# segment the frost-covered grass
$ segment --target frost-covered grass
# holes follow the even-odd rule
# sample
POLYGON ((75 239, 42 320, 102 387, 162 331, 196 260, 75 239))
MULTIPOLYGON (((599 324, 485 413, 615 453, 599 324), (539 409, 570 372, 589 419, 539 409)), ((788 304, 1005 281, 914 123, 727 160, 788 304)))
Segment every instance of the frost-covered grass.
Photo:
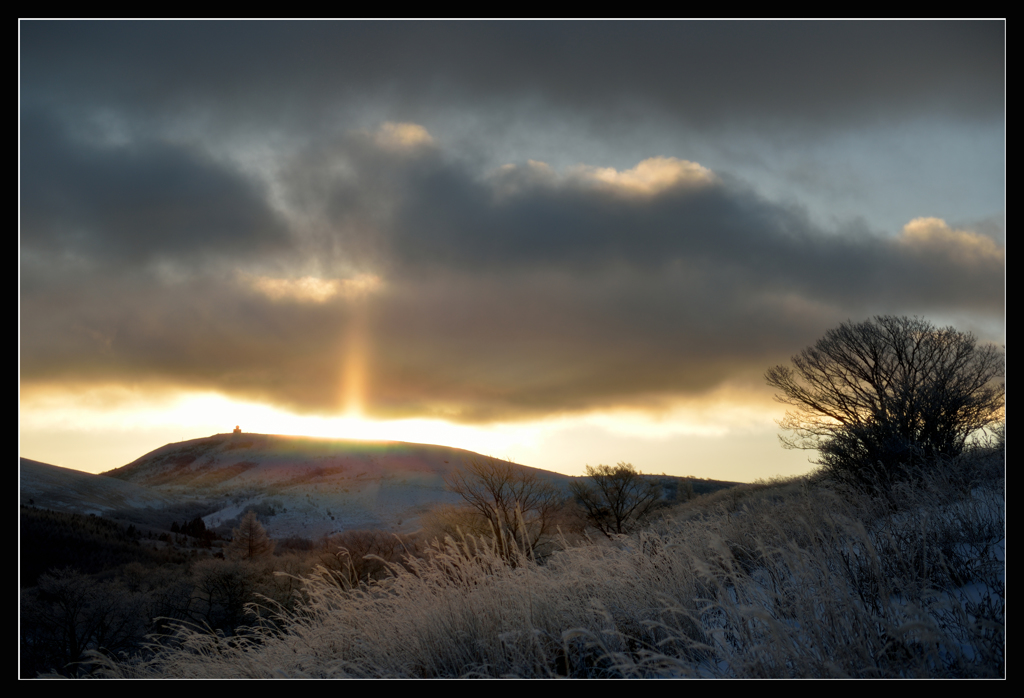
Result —
POLYGON ((104 675, 126 677, 553 677, 996 677, 1004 675, 1004 579, 1005 513, 1002 457, 988 456, 935 465, 919 483, 899 487, 883 500, 814 479, 760 483, 693 500, 652 528, 629 538, 568 548, 540 566, 524 559, 513 567, 474 541, 447 541, 426 558, 412 561, 381 583, 346 592, 322 578, 304 580, 305 601, 296 612, 277 614, 265 607, 249 632, 229 639, 185 626, 142 656, 116 661, 97 657, 104 675))

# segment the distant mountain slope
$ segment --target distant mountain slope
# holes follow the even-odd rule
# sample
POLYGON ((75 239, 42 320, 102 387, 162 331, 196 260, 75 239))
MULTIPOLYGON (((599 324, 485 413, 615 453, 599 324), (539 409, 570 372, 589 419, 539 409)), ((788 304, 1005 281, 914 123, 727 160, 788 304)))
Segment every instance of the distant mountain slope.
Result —
MULTIPOLYGON (((165 445, 124 466, 96 476, 22 458, 21 501, 45 508, 85 514, 102 514, 135 524, 168 530, 173 520, 180 524, 200 514, 209 528, 222 527, 227 534, 247 510, 254 509, 267 531, 275 538, 294 536, 309 538, 356 528, 374 528, 407 532, 419 527, 419 516, 440 504, 461 504, 461 500, 445 488, 444 476, 467 461, 487 457, 471 451, 441 446, 392 441, 365 441, 257 434, 222 434, 165 445)), ((697 495, 737 484, 648 474, 644 476, 661 482, 670 501, 689 484, 697 495)), ((572 477, 519 465, 567 488, 572 477)))
MULTIPOLYGON (((257 511, 271 535, 317 536, 350 528, 382 528, 405 530, 413 526, 421 513, 440 503, 455 503, 457 498, 445 489, 443 476, 468 460, 485 458, 478 453, 449 447, 399 442, 378 442, 257 434, 222 434, 163 446, 125 466, 103 473, 109 478, 138 485, 181 500, 187 499, 217 502, 218 512, 205 517, 208 526, 228 525, 249 508, 257 511)), ((552 481, 569 483, 570 477, 531 468, 552 481)))
POLYGON ((171 504, 172 499, 158 492, 135 484, 44 463, 21 457, 20 462, 20 503, 54 510, 85 514, 104 514, 111 511, 135 508, 163 508, 171 504))
MULTIPOLYGON (((281 488, 336 479, 366 478, 370 479, 393 478, 398 475, 442 476, 466 461, 485 457, 478 453, 449 447, 393 441, 367 441, 259 434, 219 434, 213 436, 165 445, 120 468, 105 472, 105 476, 150 487, 185 486, 194 489, 233 489, 255 483, 281 488)), ((557 479, 569 479, 563 475, 537 470, 557 479)))

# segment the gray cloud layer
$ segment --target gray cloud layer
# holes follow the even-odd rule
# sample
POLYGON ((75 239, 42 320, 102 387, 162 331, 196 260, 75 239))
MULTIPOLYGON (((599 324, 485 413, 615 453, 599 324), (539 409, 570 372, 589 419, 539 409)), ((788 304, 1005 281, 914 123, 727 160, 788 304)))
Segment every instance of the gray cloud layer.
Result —
POLYGON ((22 221, 29 250, 47 254, 75 254, 102 262, 135 265, 162 258, 187 258, 193 263, 210 255, 244 256, 251 250, 267 251, 285 242, 285 228, 265 202, 263 192, 249 179, 187 146, 148 141, 114 148, 75 140, 45 116, 23 112, 21 124, 22 168, 22 221))
POLYGON ((770 201, 724 172, 704 182, 683 178, 641 194, 580 171, 560 173, 524 163, 498 172, 481 169, 477 157, 427 140, 388 145, 378 134, 323 123, 329 114, 362 97, 377 104, 405 103, 410 114, 443 100, 485 111, 521 101, 611 123, 641 105, 707 130, 722 120, 766 127, 793 119, 815 129, 933 109, 952 119, 992 118, 1003 109, 1003 23, 642 23, 494 24, 52 23, 22 22, 21 201, 22 378, 25 383, 159 381, 276 402, 301 411, 328 412, 342 407, 348 347, 366 327, 371 412, 394 415, 431 414, 466 420, 512 418, 623 404, 647 405, 753 375, 808 343, 835 322, 881 311, 1002 316, 1004 257, 991 239, 929 221, 896 238, 854 222, 823 230, 797 205, 770 201), (265 131, 272 164, 260 167, 223 144, 234 123, 250 143, 265 131), (337 284, 320 298, 295 290, 307 275, 337 284), (365 293, 339 292, 371 274, 382 280, 365 293))
POLYGON ((634 110, 654 107, 695 124, 710 125, 725 119, 762 122, 795 119, 804 125, 824 120, 870 119, 937 107, 966 117, 1003 112, 1004 24, 998 21, 936 22, 571 22, 549 23, 462 22, 173 22, 22 22, 23 95, 43 100, 57 92, 73 103, 118 103, 144 114, 181 114, 188 109, 230 110, 231 117, 264 115, 277 119, 294 109, 304 110, 387 93, 397 102, 413 106, 442 99, 478 104, 533 97, 562 107, 628 115, 634 110))

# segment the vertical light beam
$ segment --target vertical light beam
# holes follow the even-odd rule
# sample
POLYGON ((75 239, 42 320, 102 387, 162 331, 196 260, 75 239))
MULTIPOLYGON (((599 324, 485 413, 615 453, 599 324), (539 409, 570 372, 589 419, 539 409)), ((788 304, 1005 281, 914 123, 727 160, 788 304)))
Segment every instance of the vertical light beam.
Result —
POLYGON ((367 311, 365 299, 357 298, 352 301, 352 314, 344 352, 344 360, 342 376, 342 401, 346 418, 358 418, 362 416, 366 398, 368 345, 367 311))

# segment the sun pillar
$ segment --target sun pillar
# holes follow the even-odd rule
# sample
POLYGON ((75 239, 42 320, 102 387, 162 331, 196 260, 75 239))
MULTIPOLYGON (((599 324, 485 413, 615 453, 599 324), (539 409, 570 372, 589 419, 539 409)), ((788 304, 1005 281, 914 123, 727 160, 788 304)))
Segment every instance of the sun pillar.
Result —
POLYGON ((344 354, 342 377, 342 401, 345 415, 350 418, 358 418, 362 416, 366 398, 367 382, 368 336, 366 299, 358 298, 352 302, 352 314, 344 354))

